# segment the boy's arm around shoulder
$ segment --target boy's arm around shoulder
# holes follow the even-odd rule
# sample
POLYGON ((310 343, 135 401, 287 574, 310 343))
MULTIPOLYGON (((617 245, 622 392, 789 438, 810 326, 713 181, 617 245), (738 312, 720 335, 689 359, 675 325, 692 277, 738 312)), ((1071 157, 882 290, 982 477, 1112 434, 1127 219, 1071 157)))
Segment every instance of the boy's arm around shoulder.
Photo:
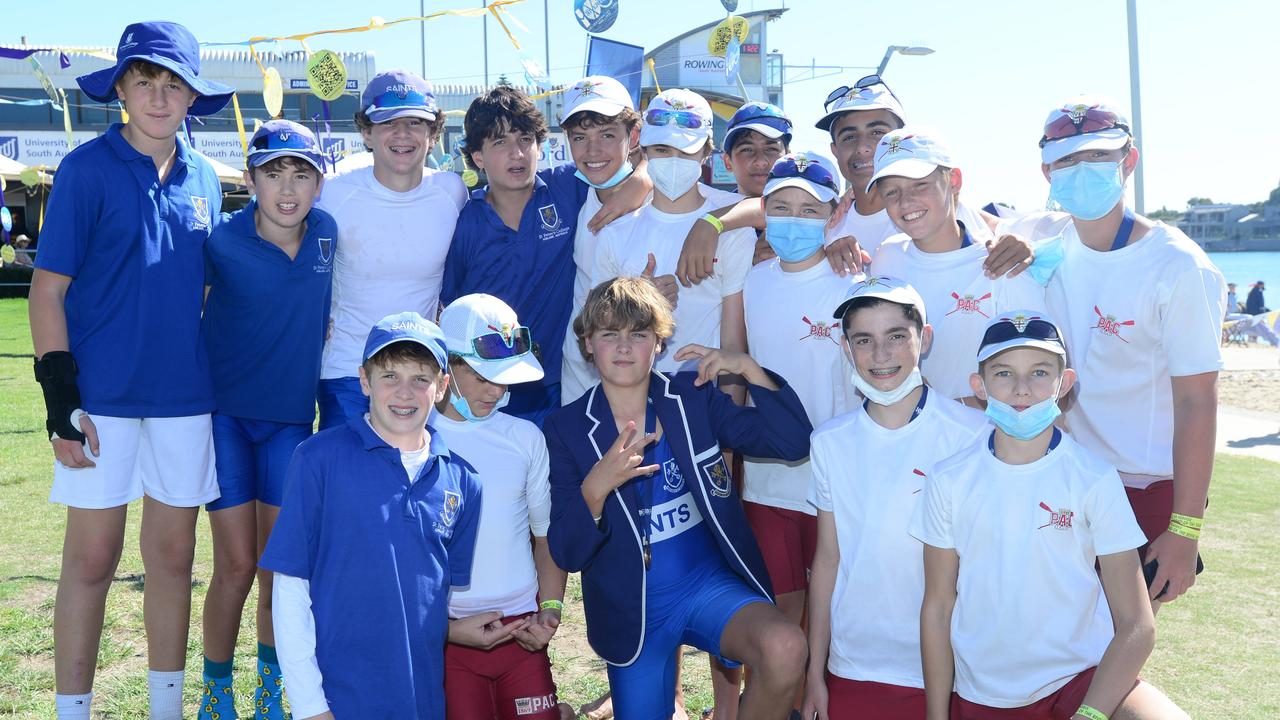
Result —
MULTIPOLYGON (((600 548, 609 538, 611 533, 607 516, 607 501, 598 527, 582 493, 582 484, 589 470, 579 468, 571 446, 563 436, 561 425, 554 414, 545 421, 543 430, 548 450, 551 503, 551 514, 547 537, 552 557, 558 566, 568 572, 582 571, 589 565, 600 548)), ((585 436, 580 442, 586 442, 585 436)))

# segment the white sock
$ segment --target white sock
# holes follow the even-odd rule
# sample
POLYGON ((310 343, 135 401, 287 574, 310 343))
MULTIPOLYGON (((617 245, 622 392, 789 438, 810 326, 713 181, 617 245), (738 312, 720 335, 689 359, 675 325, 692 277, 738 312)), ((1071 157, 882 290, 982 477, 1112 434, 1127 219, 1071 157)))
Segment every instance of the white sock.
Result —
POLYGON ((148 683, 150 707, 150 716, 152 720, 182 720, 182 698, 184 671, 160 671, 148 670, 148 683))
POLYGON ((56 717, 60 720, 90 720, 90 709, 93 692, 77 695, 55 694, 56 717))

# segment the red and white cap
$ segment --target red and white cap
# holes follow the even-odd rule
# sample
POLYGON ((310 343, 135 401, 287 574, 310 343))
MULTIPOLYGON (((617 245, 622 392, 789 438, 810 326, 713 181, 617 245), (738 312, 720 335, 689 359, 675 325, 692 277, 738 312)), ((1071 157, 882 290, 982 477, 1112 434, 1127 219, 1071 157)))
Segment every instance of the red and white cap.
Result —
POLYGON ((509 385, 539 380, 543 377, 543 369, 534 354, 528 328, 521 325, 514 310, 499 298, 486 294, 470 294, 458 298, 441 312, 439 325, 449 354, 460 356, 475 371, 490 382, 509 385))
POLYGON ((1101 96, 1078 96, 1053 109, 1046 119, 1040 144, 1043 163, 1050 164, 1068 155, 1085 150, 1114 150, 1122 147, 1132 139, 1128 115, 1116 104, 1101 96))

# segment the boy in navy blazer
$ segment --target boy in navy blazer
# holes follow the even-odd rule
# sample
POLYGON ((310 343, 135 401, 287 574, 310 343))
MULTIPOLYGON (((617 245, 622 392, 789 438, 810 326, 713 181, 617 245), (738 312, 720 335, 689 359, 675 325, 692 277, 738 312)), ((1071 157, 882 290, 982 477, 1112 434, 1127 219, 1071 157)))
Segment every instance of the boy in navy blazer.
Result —
POLYGON ((782 378, 762 368, 747 355, 689 345, 679 350, 678 359, 698 359, 698 372, 668 375, 651 371, 653 359, 674 329, 669 304, 645 279, 621 277, 593 288, 574 327, 582 352, 598 371, 602 381, 576 401, 549 415, 544 427, 550 458, 552 513, 549 540, 553 557, 565 571, 581 571, 588 641, 606 662, 617 718, 669 718, 673 704, 678 645, 691 644, 732 664, 745 663, 754 669, 741 707, 745 718, 786 716, 804 671, 807 650, 803 633, 773 606, 768 574, 732 483, 721 449, 735 449, 757 457, 798 460, 808 456, 811 425, 799 400, 782 378), (719 374, 736 374, 746 378, 755 407, 740 407, 712 384, 719 374))

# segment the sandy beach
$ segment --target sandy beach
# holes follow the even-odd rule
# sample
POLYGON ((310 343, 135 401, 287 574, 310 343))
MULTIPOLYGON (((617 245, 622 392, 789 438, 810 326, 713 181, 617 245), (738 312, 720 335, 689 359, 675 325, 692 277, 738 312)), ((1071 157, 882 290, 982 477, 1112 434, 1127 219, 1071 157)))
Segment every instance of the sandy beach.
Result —
POLYGON ((1223 348, 1224 368, 1219 377, 1219 401, 1221 405, 1259 412, 1280 413, 1280 350, 1264 343, 1251 343, 1246 346, 1231 346, 1223 348))

